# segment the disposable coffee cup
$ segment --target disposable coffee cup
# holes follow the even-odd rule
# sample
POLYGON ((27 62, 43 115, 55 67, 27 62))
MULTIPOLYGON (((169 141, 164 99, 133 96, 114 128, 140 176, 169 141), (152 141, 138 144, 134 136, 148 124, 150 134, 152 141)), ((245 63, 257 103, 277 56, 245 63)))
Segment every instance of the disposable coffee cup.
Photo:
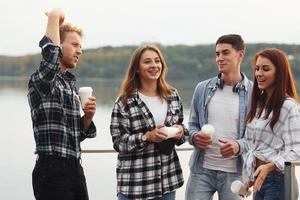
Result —
POLYGON ((78 91, 80 98, 82 108, 84 108, 85 104, 92 95, 93 89, 90 87, 80 87, 78 91))
POLYGON ((215 128, 210 124, 206 124, 202 126, 201 131, 203 133, 211 137, 212 138, 215 131, 215 128))
POLYGON ((167 135, 167 139, 170 138, 176 137, 176 135, 180 130, 178 128, 174 127, 169 127, 163 126, 165 127, 160 128, 161 131, 167 135))
POLYGON ((237 180, 233 182, 232 181, 231 187, 231 191, 235 194, 246 197, 251 195, 251 190, 248 189, 241 181, 237 180))

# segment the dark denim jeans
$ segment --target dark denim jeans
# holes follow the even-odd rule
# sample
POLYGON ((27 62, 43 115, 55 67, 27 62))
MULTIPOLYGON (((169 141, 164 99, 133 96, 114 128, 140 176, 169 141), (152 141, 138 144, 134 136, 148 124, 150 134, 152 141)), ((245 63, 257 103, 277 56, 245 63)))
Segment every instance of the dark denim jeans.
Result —
POLYGON ((55 156, 39 156, 32 174, 32 180, 34 195, 37 200, 88 200, 88 194, 87 190, 85 177, 79 160, 75 158, 72 159, 55 156))
POLYGON ((255 193, 254 194, 254 200, 283 200, 284 198, 284 176, 281 172, 271 171, 267 176, 260 190, 255 193))

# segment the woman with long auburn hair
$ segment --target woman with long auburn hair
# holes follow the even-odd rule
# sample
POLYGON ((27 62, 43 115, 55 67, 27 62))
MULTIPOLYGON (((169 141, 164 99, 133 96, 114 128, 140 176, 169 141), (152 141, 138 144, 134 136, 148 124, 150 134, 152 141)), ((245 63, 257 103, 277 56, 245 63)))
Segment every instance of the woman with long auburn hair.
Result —
POLYGON ((175 190, 183 185, 183 178, 182 171, 176 151, 174 146, 183 144, 188 131, 183 124, 183 110, 182 103, 176 89, 168 85, 165 79, 167 71, 167 66, 162 54, 156 46, 152 45, 143 45, 136 49, 133 54, 121 87, 120 93, 114 105, 111 118, 110 130, 112 137, 114 149, 118 152, 117 169, 117 192, 118 200, 146 200, 150 199, 169 200, 175 200, 175 190))
POLYGON ((249 149, 244 155, 244 160, 243 175, 244 181, 249 186, 253 185, 254 193, 254 200, 282 200, 284 197, 284 177, 283 173, 285 161, 300 160, 300 110, 297 93, 290 65, 286 55, 283 51, 273 48, 268 48, 258 52, 253 58, 254 81, 251 102, 251 108, 246 119, 247 123, 245 137, 249 149))

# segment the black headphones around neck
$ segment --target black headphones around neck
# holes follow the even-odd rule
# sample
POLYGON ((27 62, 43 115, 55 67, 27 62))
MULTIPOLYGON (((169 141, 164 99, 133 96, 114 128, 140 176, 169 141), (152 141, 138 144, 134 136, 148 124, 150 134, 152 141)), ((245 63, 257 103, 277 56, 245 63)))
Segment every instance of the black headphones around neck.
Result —
MULTIPOLYGON (((244 76, 241 72, 242 80, 234 85, 232 89, 232 92, 237 93, 239 93, 242 88, 244 88, 243 82, 244 78, 244 76)), ((219 73, 218 76, 218 80, 216 84, 219 89, 223 89, 224 85, 225 85, 225 81, 222 79, 221 78, 221 73, 219 73)))

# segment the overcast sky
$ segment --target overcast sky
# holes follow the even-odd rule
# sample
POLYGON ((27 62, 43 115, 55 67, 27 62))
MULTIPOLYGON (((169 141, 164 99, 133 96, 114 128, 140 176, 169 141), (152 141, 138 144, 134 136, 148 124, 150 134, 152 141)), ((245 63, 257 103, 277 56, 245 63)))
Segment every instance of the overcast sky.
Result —
POLYGON ((0 0, 0 55, 25 55, 39 52, 38 42, 44 34, 47 20, 43 12, 56 7, 62 8, 65 12, 67 21, 82 27, 85 33, 83 48, 94 48, 109 45, 115 46, 126 45, 137 45, 144 42, 156 42, 165 45, 183 44, 190 45, 214 43, 220 35, 230 33, 237 33, 242 35, 246 43, 269 42, 295 44, 300 44, 300 0, 294 0, 181 0, 0 0))

